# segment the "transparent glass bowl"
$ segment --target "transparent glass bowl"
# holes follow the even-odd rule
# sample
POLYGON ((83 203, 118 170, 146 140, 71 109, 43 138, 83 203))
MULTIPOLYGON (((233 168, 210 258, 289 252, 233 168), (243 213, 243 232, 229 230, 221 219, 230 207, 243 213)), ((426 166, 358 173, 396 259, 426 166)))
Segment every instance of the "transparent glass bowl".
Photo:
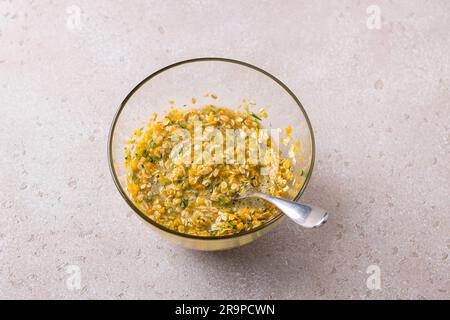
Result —
POLYGON ((108 141, 108 155, 111 172, 115 183, 120 193, 129 206, 154 229, 165 237, 186 248, 201 250, 222 250, 240 246, 249 243, 270 230, 284 216, 281 212, 272 220, 257 228, 228 236, 214 236, 208 237, 189 235, 168 229, 152 220, 135 206, 128 193, 127 188, 124 147, 135 129, 143 127, 156 111, 161 116, 164 111, 169 109, 169 100, 175 101, 175 105, 181 109, 184 104, 197 108, 208 103, 235 109, 243 99, 256 102, 256 110, 264 106, 269 116, 261 122, 265 128, 285 128, 291 125, 293 141, 300 140, 302 160, 297 162, 294 168, 294 174, 297 181, 304 180, 303 186, 299 189, 295 185, 290 188, 287 197, 297 201, 306 188, 313 169, 315 150, 313 131, 306 112, 297 97, 281 81, 262 69, 240 61, 222 58, 197 58, 172 64, 148 76, 130 92, 120 106, 113 120, 108 141), (207 92, 213 93, 218 96, 217 100, 202 96, 207 92), (199 101, 194 106, 190 103, 193 96, 199 101))

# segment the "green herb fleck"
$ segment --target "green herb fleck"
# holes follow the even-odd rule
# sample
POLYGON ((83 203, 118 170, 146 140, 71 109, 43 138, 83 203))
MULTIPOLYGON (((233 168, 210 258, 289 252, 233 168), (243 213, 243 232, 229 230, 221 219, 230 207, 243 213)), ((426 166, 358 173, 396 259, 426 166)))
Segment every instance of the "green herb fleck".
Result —
POLYGON ((224 200, 222 199, 224 198, 219 198, 217 201, 217 202, 220 206, 224 206, 225 204, 224 200))
POLYGON ((251 116, 260 121, 262 121, 262 119, 253 112, 251 112, 251 116))
POLYGON ((217 201, 217 203, 221 206, 223 206, 227 205, 231 202, 231 198, 225 197, 219 197, 217 201))
POLYGON ((152 162, 150 163, 155 163, 161 159, 157 156, 152 154, 148 154, 146 157, 148 161, 152 162))

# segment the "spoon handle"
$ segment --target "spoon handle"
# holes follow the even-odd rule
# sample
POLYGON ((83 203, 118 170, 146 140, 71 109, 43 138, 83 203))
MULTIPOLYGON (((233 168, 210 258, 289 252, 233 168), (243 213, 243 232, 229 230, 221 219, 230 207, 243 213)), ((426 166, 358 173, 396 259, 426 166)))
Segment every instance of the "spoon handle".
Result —
POLYGON ((326 210, 315 206, 309 205, 305 205, 292 201, 276 197, 259 192, 255 192, 251 195, 265 200, 274 205, 290 218, 300 225, 307 228, 313 228, 318 227, 325 223, 328 218, 328 214, 326 210))

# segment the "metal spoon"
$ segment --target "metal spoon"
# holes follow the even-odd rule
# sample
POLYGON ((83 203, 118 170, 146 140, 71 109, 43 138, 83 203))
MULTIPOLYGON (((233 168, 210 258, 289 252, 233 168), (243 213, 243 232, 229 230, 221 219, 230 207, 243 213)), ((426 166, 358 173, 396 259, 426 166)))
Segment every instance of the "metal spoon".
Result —
POLYGON ((235 200, 250 198, 259 198, 269 202, 274 205, 295 222, 300 225, 307 228, 314 228, 318 227, 322 225, 326 222, 328 218, 328 214, 326 210, 321 208, 309 205, 303 205, 299 203, 285 199, 273 196, 251 189, 240 195, 238 195, 235 200))

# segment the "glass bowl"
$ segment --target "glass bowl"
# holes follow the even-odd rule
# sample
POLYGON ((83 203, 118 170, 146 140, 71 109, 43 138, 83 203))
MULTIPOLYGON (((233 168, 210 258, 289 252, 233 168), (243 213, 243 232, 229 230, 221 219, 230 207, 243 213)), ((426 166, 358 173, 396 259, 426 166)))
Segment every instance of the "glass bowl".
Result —
MULTIPOLYGON (((251 230, 225 236, 195 236, 174 231, 156 223, 135 206, 127 191, 126 170, 124 163, 126 142, 137 128, 143 127, 155 112, 160 114, 169 109, 169 100, 175 101, 175 106, 181 107, 185 104, 190 106, 192 97, 196 97, 198 101, 193 108, 209 103, 234 109, 244 100, 256 102, 257 108, 264 107, 269 117, 261 122, 268 129, 292 127, 291 139, 300 141, 302 153, 298 155, 303 158, 294 165, 294 174, 297 181, 304 181, 301 188, 292 185, 286 196, 292 200, 298 200, 306 188, 313 169, 315 150, 313 131, 306 112, 298 99, 290 89, 271 74, 257 67, 244 62, 223 58, 198 58, 179 62, 160 69, 143 80, 129 93, 121 104, 113 120, 108 139, 108 159, 114 182, 126 203, 151 227, 165 237, 186 248, 211 251, 234 248, 251 242, 273 228, 284 216, 281 212, 271 220, 264 224, 251 230), (210 97, 204 97, 205 92, 214 93, 218 98, 212 101, 210 97)), ((282 152, 286 151, 279 145, 282 152)))

